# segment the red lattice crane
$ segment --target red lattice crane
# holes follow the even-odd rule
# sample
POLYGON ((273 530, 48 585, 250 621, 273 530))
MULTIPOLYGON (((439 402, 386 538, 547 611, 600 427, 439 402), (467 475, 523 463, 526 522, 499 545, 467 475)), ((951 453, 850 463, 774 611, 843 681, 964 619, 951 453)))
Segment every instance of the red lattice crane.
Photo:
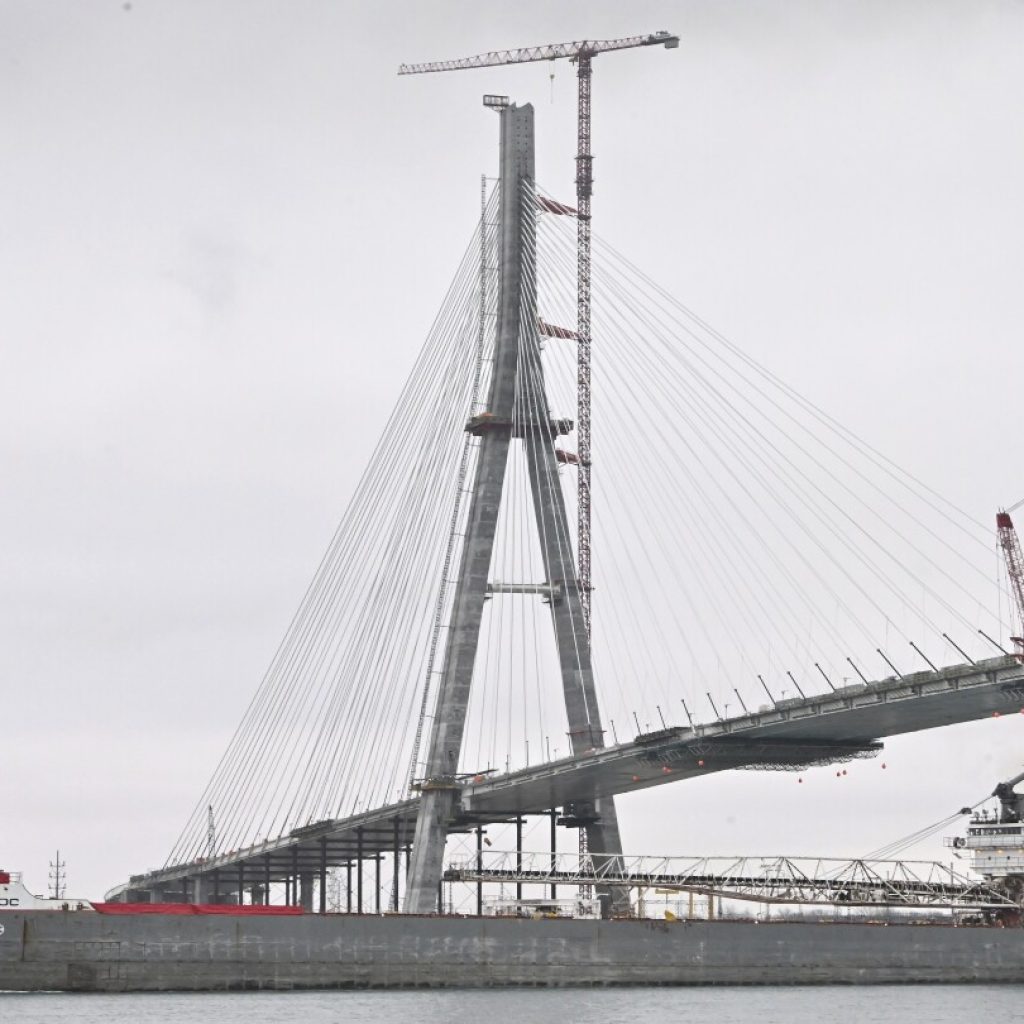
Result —
MULTIPOLYGON (((591 59, 600 53, 650 46, 679 47, 679 37, 663 30, 652 34, 611 40, 580 41, 490 52, 466 58, 426 63, 400 65, 399 75, 441 72, 565 58, 576 64, 578 81, 578 131, 576 167, 578 293, 577 298, 577 394, 578 536, 578 572, 581 603, 588 632, 590 625, 591 562, 591 199, 593 188, 591 138, 591 59)), ((570 212, 567 207, 557 212, 570 212)))
POLYGON ((1017 613, 1017 621, 1020 628, 1020 635, 1010 637, 1017 648, 1018 657, 1024 656, 1024 555, 1011 517, 1009 513, 1024 504, 1022 500, 1008 510, 1003 510, 997 513, 996 522, 998 540, 1005 559, 1010 586, 1017 613))

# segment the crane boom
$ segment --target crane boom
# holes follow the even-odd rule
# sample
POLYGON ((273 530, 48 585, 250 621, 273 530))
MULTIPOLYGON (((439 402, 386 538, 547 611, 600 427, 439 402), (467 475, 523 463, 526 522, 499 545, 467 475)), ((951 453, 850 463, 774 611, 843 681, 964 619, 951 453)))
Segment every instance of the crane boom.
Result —
POLYGON ((398 75, 404 75, 478 68, 565 58, 575 61, 582 55, 591 56, 605 52, 654 45, 663 45, 667 48, 679 47, 679 38, 664 30, 652 34, 611 40, 580 41, 545 45, 507 50, 495 51, 455 60, 400 65, 398 75))

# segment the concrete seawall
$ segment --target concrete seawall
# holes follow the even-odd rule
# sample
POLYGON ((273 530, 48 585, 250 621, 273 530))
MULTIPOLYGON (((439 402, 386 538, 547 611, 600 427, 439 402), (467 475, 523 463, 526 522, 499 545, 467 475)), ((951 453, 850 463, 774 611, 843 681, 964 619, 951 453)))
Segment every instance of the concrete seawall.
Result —
POLYGON ((87 912, 0 912, 0 990, 126 991, 527 986, 640 985, 1024 982, 1024 929, 899 925, 721 922, 594 921, 313 915, 293 918, 110 916, 87 912))

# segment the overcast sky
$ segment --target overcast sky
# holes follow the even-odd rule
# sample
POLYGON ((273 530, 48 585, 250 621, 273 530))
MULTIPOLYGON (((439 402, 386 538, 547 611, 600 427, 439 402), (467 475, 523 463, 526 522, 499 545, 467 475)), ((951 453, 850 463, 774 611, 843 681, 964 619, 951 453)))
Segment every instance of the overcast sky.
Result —
MULTIPOLYGON (((477 216, 479 174, 495 170, 495 120, 479 104, 485 91, 537 106, 538 178, 551 193, 572 196, 576 79, 566 63, 398 79, 397 64, 529 44, 670 30, 682 35, 681 48, 617 54, 595 64, 595 228, 702 316, 824 408, 980 520, 1024 496, 1020 411, 1024 146, 1024 4, 1016 0, 721 0, 523 3, 250 0, 0 0, 0 481, 0 861, 41 891, 53 849, 63 850, 73 891, 94 897, 132 872, 159 866, 241 715, 329 539, 431 321, 477 216)), ((1024 761, 1018 717, 887 742, 886 764, 857 765, 840 784, 826 768, 797 788, 793 775, 739 773, 649 792, 620 802, 630 852, 861 854, 975 800, 1024 761)))

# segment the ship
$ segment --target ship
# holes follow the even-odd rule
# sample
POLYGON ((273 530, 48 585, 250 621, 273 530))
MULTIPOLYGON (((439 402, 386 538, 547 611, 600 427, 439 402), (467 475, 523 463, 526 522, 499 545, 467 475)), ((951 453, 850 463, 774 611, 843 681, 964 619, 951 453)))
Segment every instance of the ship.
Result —
MULTIPOLYGON (((215 904, 94 902, 33 896, 17 873, 0 872, 0 991, 214 991, 603 986, 770 985, 926 983, 1019 983, 1024 981, 1024 937, 1020 909, 1024 862, 1024 798, 1013 790, 1024 774, 995 788, 996 809, 970 807, 966 834, 945 839, 955 856, 967 857, 975 879, 972 902, 892 913, 884 886, 835 887, 828 907, 772 915, 713 913, 713 890, 690 885, 689 913, 665 911, 663 917, 602 918, 595 899, 494 899, 481 914, 310 913, 301 906, 242 905, 228 901, 215 904), (706 913, 694 916, 694 890, 706 897, 706 913)), ((718 892, 719 909, 730 894, 718 892)))

